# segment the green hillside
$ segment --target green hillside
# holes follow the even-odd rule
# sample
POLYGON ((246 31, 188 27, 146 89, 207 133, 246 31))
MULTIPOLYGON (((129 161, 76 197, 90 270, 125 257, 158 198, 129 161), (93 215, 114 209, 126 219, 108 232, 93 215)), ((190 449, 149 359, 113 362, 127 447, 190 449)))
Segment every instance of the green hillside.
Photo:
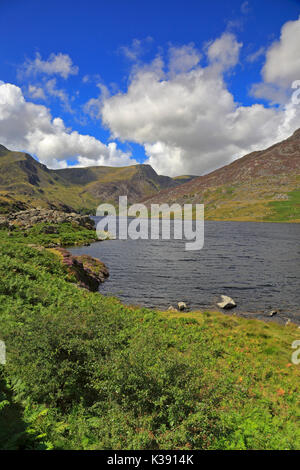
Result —
POLYGON ((145 200, 146 204, 156 203, 183 204, 188 203, 192 204, 203 203, 205 207, 205 218, 209 220, 263 221, 278 222, 300 222, 300 130, 297 130, 291 137, 270 147, 265 150, 253 152, 209 174, 195 178, 190 181, 175 188, 166 189, 145 200))
POLYGON ((174 187, 186 180, 175 179, 159 175, 148 165, 135 165, 124 167, 110 167, 106 166, 82 168, 72 168, 57 170, 50 170, 44 165, 39 163, 28 154, 19 152, 13 152, 0 145, 0 213, 5 213, 10 211, 32 207, 50 207, 64 210, 70 208, 81 211, 90 212, 95 210, 100 203, 105 202, 117 203, 119 195, 127 195, 129 203, 137 202, 144 197, 149 196, 165 188, 174 187))
MULTIPOLYGON (((282 325, 213 312, 162 312, 122 305, 118 300, 77 287, 76 282, 58 256, 40 245, 48 245, 51 236, 56 243, 56 235, 42 235, 43 231, 31 230, 26 238, 20 233, 10 237, 4 228, 0 233, 0 340, 5 341, 7 353, 6 366, 0 365, 0 449, 74 449, 78 450, 113 449, 300 449, 299 418, 299 366, 291 362, 292 343, 299 338, 297 324, 282 325)), ((65 242, 88 241, 95 234, 65 226, 62 231, 65 242)))

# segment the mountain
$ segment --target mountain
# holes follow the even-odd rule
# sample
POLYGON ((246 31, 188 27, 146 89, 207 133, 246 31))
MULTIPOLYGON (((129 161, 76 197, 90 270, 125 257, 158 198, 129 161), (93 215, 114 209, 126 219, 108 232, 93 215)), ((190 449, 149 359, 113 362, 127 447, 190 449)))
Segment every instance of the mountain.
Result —
POLYGON ((129 203, 143 202, 149 206, 152 203, 205 203, 205 218, 213 220, 284 221, 300 222, 300 128, 291 137, 264 150, 253 152, 207 175, 197 177, 186 175, 174 178, 158 175, 150 165, 135 165, 124 167, 109 167, 105 166, 51 170, 26 153, 10 151, 0 144, 0 212, 4 213, 32 207, 44 207, 91 212, 102 202, 117 203, 119 195, 127 195, 129 203))
POLYGON ((206 219, 223 220, 276 221, 289 221, 300 222, 300 128, 291 137, 264 150, 253 152, 209 174, 195 178, 179 187, 169 188, 143 200, 148 206, 152 203, 205 203, 205 215, 206 219))
POLYGON ((44 165, 38 162, 28 154, 20 152, 11 151, 0 144, 0 209, 2 213, 38 206, 43 207, 58 208, 64 210, 94 211, 101 202, 118 202, 118 195, 127 195, 129 203, 136 202, 165 188, 175 187, 194 177, 186 176, 173 179, 169 177, 158 175, 150 165, 135 165, 124 167, 114 167, 102 166, 83 168, 72 168, 56 170, 50 170, 44 165))

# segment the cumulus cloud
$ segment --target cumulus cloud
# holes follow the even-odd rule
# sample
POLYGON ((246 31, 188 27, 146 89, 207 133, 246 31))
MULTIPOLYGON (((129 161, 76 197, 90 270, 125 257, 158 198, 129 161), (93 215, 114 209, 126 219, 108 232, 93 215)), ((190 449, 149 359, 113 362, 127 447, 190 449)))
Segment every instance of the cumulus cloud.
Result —
POLYGON ((35 59, 31 60, 29 59, 25 62, 21 68, 20 72, 21 74, 30 75, 44 74, 49 75, 58 75, 65 79, 67 79, 70 75, 74 75, 78 74, 78 67, 73 64, 72 60, 68 54, 58 53, 59 54, 51 53, 47 60, 43 60, 40 54, 36 53, 35 59))
POLYGON ((236 65, 238 61, 240 50, 242 43, 237 42, 235 35, 231 33, 226 32, 219 38, 212 42, 208 43, 207 48, 207 55, 209 60, 212 64, 216 64, 220 66, 224 70, 228 69, 236 65))
POLYGON ((265 82, 280 85, 286 87, 290 87, 293 81, 300 78, 300 51, 299 47, 300 41, 300 16, 299 19, 295 21, 290 21, 284 24, 281 31, 280 40, 274 42, 268 50, 266 56, 266 62, 263 68, 262 73, 265 82))
POLYGON ((29 79, 30 82, 27 88, 27 96, 32 99, 48 101, 51 97, 59 100, 63 106, 64 111, 72 113, 71 100, 66 90, 57 85, 57 79, 60 78, 66 79, 71 75, 76 75, 78 72, 78 67, 73 65, 72 60, 69 55, 60 53, 56 54, 52 53, 47 60, 42 60, 41 54, 37 53, 34 60, 27 60, 21 67, 18 72, 18 76, 20 80, 29 79), (50 76, 55 76, 51 78, 50 76))
POLYGON ((41 162, 52 168, 62 168, 67 166, 67 160, 76 158, 80 166, 97 165, 106 165, 121 166, 136 163, 129 154, 121 151, 114 142, 106 145, 94 137, 80 134, 67 128, 61 118, 52 118, 50 112, 45 106, 26 101, 20 88, 12 84, 0 82, 0 142, 9 148, 15 150, 23 150, 37 156, 41 162))
POLYGON ((170 52, 170 56, 174 58, 176 66, 170 62, 168 71, 161 57, 157 57, 153 63, 134 69, 127 91, 103 99, 100 110, 103 122, 111 131, 113 137, 126 141, 133 141, 144 146, 149 162, 158 172, 172 175, 185 174, 203 174, 223 165, 251 151, 263 148, 286 137, 300 126, 299 109, 266 107, 260 104, 245 106, 236 103, 226 84, 224 74, 231 70, 239 61, 239 51, 242 46, 232 33, 226 33, 205 47, 209 65, 203 67, 199 64, 200 52, 190 45, 170 52))
POLYGON ((181 47, 176 47, 172 46, 169 50, 169 68, 171 75, 175 75, 175 74, 183 72, 187 72, 197 65, 201 59, 201 55, 199 51, 195 48, 194 44, 188 44, 190 45, 185 45, 181 47))
POLYGON ((290 21, 284 24, 281 30, 280 40, 273 42, 266 52, 266 60, 262 70, 262 74, 263 82, 252 85, 251 93, 258 98, 264 98, 273 102, 282 104, 287 102, 290 98, 292 84, 295 80, 300 79, 300 54, 299 50, 300 38, 300 18, 295 21, 290 21))
POLYGON ((108 98, 110 95, 109 91, 107 87, 101 83, 98 83, 96 86, 98 87, 100 92, 98 97, 89 99, 84 105, 83 108, 84 113, 88 114, 92 119, 100 118, 101 114, 101 111, 103 100, 108 98))

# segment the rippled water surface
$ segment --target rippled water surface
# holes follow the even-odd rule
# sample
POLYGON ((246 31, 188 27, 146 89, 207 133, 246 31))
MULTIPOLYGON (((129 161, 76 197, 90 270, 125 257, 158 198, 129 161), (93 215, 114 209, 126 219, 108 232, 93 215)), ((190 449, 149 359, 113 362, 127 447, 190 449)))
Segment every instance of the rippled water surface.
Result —
POLYGON ((235 222, 220 222, 206 221, 205 226, 205 247, 199 251, 185 251, 183 240, 114 240, 95 243, 90 246, 71 249, 73 254, 87 254, 99 258, 109 267, 110 279, 100 286, 100 291, 105 294, 113 294, 126 303, 154 307, 165 308, 180 301, 186 301, 191 309, 215 308, 220 294, 226 294, 234 298, 238 304, 237 313, 263 316, 271 309, 282 309, 278 318, 284 320, 289 318, 300 323, 300 291, 299 287, 300 267, 300 224, 283 224, 235 222))

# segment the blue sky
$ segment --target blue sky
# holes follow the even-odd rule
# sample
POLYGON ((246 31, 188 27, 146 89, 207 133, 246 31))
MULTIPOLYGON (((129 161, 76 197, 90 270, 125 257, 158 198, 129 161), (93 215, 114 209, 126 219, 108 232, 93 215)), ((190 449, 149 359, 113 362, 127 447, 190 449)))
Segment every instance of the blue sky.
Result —
POLYGON ((14 148, 29 151, 49 166, 56 167, 72 164, 128 164, 135 161, 151 163, 157 171, 172 174, 184 172, 200 174, 221 166, 247 151, 266 144, 283 136, 283 115, 286 134, 294 129, 300 122, 296 119, 286 127, 286 106, 291 94, 290 81, 300 79, 300 67, 296 67, 284 78, 274 68, 277 41, 282 41, 282 50, 277 57, 292 62, 299 61, 299 54, 288 58, 290 48, 288 42, 292 40, 295 51, 298 39, 291 29, 296 27, 300 12, 300 2, 295 0, 204 1, 190 0, 139 1, 135 0, 83 1, 0 0, 0 82, 18 87, 3 90, 2 103, 3 109, 8 106, 11 93, 15 93, 14 103, 22 102, 22 117, 29 120, 35 135, 26 128, 22 134, 12 129, 18 127, 16 113, 10 104, 10 122, 6 116, 1 132, 1 100, 0 105, 0 141, 14 148), (198 82, 204 80, 201 70, 220 88, 220 102, 227 101, 215 115, 224 114, 227 131, 217 145, 217 137, 206 142, 205 135, 216 132, 213 115, 204 120, 203 115, 210 114, 216 103, 204 105, 203 94, 210 93, 198 88, 198 82), (73 134, 73 144, 65 134, 74 131, 79 135, 92 136, 105 146, 103 153, 94 141, 87 142, 89 149, 85 155, 82 145, 77 153, 75 140, 81 138, 73 134), (37 114, 42 110, 48 134, 60 133, 55 142, 40 137, 44 130, 38 129, 37 114), (241 115, 255 113, 251 106, 261 105, 259 116, 249 118, 250 123, 231 118, 235 111, 241 115), (176 89, 179 112, 173 127, 180 131, 170 131, 175 107, 167 109, 171 99, 176 100, 176 89), (267 120, 275 123, 259 134, 252 130, 256 118, 258 124, 267 120), (52 132, 49 126, 54 117, 62 119, 52 132), (176 69, 172 73, 170 56, 177 59, 176 69), (282 29, 285 24, 292 24, 289 30, 283 36, 282 29), (227 139, 229 129, 233 130, 234 140, 227 139), (149 104, 149 123, 144 113, 149 104), (229 65, 221 64, 221 56, 226 58, 229 65), (236 46, 235 57, 227 56, 236 46), (259 91, 253 92, 255 84, 259 84, 259 91), (221 42, 209 49, 221 37, 221 42), (199 100, 198 109, 192 103, 199 100), (115 147, 105 150, 113 142, 115 147), (140 96, 145 83, 144 96, 140 96), (46 113, 50 115, 48 125, 46 113))

